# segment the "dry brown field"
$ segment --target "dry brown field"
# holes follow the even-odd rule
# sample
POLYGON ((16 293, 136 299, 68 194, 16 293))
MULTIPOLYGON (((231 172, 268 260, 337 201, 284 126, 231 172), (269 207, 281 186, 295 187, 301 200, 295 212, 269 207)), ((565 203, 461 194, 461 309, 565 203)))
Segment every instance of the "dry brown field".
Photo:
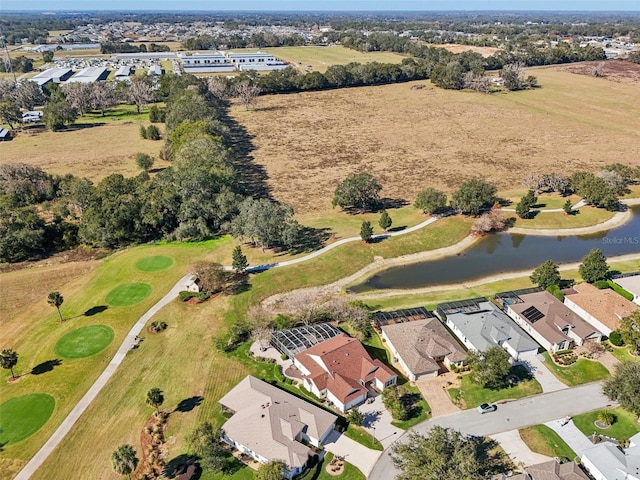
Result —
POLYGON ((640 165, 640 90, 637 86, 545 68, 533 70, 541 86, 535 90, 489 94, 439 89, 426 82, 261 97, 256 111, 234 106, 232 113, 236 120, 245 125, 255 148, 252 154, 257 163, 264 166, 275 198, 292 204, 298 213, 322 212, 331 209, 331 198, 336 185, 349 174, 365 170, 376 176, 383 185, 382 196, 413 201, 418 191, 429 185, 451 192, 465 179, 481 177, 496 183, 501 190, 520 189, 524 176, 536 172, 560 172, 568 174, 580 169, 595 170, 611 162, 640 165), (417 83, 425 84, 425 88, 416 90, 410 88, 417 83))
POLYGON ((481 54, 484 57, 488 57, 493 55, 502 49, 491 47, 484 47, 467 45, 453 44, 425 44, 431 47, 439 48, 443 48, 451 52, 456 54, 464 52, 469 51, 481 54))
MULTIPOLYGON (((112 173, 120 173, 126 176, 137 175, 141 170, 135 165, 135 154, 139 152, 146 153, 156 158, 154 168, 160 168, 168 165, 168 162, 157 159, 163 142, 142 139, 139 133, 140 121, 112 121, 103 125, 58 132, 44 131, 37 133, 28 133, 28 131, 19 131, 13 141, 0 143, 0 164, 22 162, 39 167, 52 174, 63 174, 70 173, 97 181, 112 173)), ((81 123, 77 127, 84 127, 81 123)))
POLYGON ((632 62, 615 60, 606 62, 600 61, 576 63, 554 68, 558 70, 583 75, 593 76, 595 68, 602 74, 604 79, 617 82, 640 85, 640 64, 630 63, 632 62))

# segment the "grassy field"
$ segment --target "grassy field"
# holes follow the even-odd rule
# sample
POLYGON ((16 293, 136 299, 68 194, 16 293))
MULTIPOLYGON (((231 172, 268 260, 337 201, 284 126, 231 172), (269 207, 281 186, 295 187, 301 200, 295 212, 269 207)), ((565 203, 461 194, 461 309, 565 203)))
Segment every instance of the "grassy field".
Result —
POLYGON ((434 186, 451 192, 466 178, 481 176, 496 183, 500 189, 511 189, 522 184, 523 177, 535 172, 558 172, 568 174, 580 169, 595 170, 608 163, 618 162, 639 165, 637 153, 640 146, 640 132, 632 126, 640 114, 640 91, 636 86, 607 82, 607 89, 602 89, 598 79, 547 69, 535 69, 541 88, 535 90, 487 95, 438 89, 425 82, 427 87, 421 90, 411 90, 412 83, 260 97, 256 111, 233 108, 232 115, 246 127, 253 138, 255 161, 264 166, 275 198, 291 203, 300 214, 330 209, 331 198, 337 184, 349 173, 364 170, 374 174, 383 186, 382 196, 413 201, 418 191, 427 186, 434 186))
POLYGON ((619 407, 607 410, 616 415, 616 422, 608 428, 604 429, 600 429, 594 424, 600 411, 596 411, 574 416, 573 421, 577 428, 583 432, 586 436, 596 433, 612 437, 621 441, 628 439, 640 431, 640 426, 636 421, 636 416, 619 407))
MULTIPOLYGON (((522 380, 515 386, 494 390, 488 389, 471 381, 470 375, 463 375, 460 388, 451 388, 447 390, 453 402, 465 408, 473 408, 484 403, 493 403, 501 400, 516 399, 537 394, 542 393, 542 388, 538 381, 532 378, 522 380)), ((513 367, 522 369, 524 367, 513 367)), ((524 373, 521 370, 520 374, 524 373)))
MULTIPOLYGON (((134 248, 114 254, 102 261, 67 265, 71 273, 64 275, 60 273, 62 266, 52 268, 55 280, 43 279, 46 290, 38 284, 38 278, 46 277, 47 267, 42 270, 30 269, 4 273, 0 277, 3 294, 2 336, 4 348, 12 348, 18 352, 19 360, 15 370, 17 375, 25 375, 16 382, 7 384, 8 371, 1 370, 0 396, 4 401, 34 392, 50 394, 55 400, 55 407, 50 420, 39 430, 26 440, 5 446, 0 456, 0 478, 9 478, 40 447, 94 381, 116 351, 132 324, 182 276, 194 259, 204 257, 214 248, 216 241, 202 243, 150 246, 134 248), (113 340, 104 349, 85 358, 70 358, 77 349, 88 348, 88 343, 74 343, 82 327, 105 325, 113 331, 113 340), (119 285, 133 280, 150 285, 153 293, 135 305, 120 307, 107 304, 107 294, 119 285), (173 265, 162 272, 143 272, 134 267, 139 260, 156 255, 170 256, 174 261, 173 265), (56 310, 45 303, 48 290, 60 290, 65 299, 61 309, 66 322, 59 323, 56 310), (24 290, 29 299, 28 303, 20 299, 24 290), (71 354, 64 356, 67 346, 71 347, 71 354), (10 301, 17 298, 18 308, 10 301), (66 348, 61 351, 56 351, 60 344, 66 348), (37 290, 39 295, 32 294, 29 290, 37 290)), ((142 389, 139 376, 129 379, 142 389)), ((198 369, 194 367, 189 374, 197 375, 198 369)), ((170 325, 176 321, 172 318, 167 321, 170 325)))
MULTIPOLYGON (((365 53, 340 46, 303 46, 301 47, 277 47, 260 49, 273 55, 277 58, 291 63, 302 71, 317 71, 324 72, 330 65, 344 65, 352 62, 367 63, 373 62, 386 63, 400 63, 405 56, 391 52, 369 52, 365 53)), ((255 52, 259 49, 233 49, 233 53, 250 52, 255 52)))
POLYGON ((571 215, 567 215, 563 212, 561 213, 557 212, 539 213, 534 218, 528 219, 521 219, 514 216, 516 219, 514 226, 524 228, 547 229, 579 228, 594 225, 608 220, 614 216, 615 212, 611 212, 601 208, 597 208, 590 206, 584 206, 571 215))
POLYGON ((579 358, 574 364, 565 367, 556 365, 550 357, 548 353, 544 351, 545 360, 545 364, 554 375, 562 382, 570 386, 575 386, 604 379, 610 376, 609 371, 600 362, 579 358))
POLYGON ((104 118, 98 113, 91 113, 79 118, 77 124, 69 130, 58 132, 30 130, 26 129, 18 132, 13 140, 2 145, 1 163, 23 162, 39 167, 52 174, 63 174, 70 173, 96 181, 109 174, 120 173, 126 176, 132 176, 141 172, 135 162, 135 154, 139 152, 146 153, 156 158, 154 168, 167 167, 169 163, 158 158, 163 142, 141 139, 139 131, 141 125, 148 125, 148 113, 135 114, 135 107, 123 105, 110 111, 104 118))
POLYGON ((550 428, 544 425, 534 425, 534 426, 518 430, 519 434, 524 443, 528 446, 531 451, 551 457, 556 457, 565 458, 572 460, 576 457, 575 453, 557 433, 550 428))

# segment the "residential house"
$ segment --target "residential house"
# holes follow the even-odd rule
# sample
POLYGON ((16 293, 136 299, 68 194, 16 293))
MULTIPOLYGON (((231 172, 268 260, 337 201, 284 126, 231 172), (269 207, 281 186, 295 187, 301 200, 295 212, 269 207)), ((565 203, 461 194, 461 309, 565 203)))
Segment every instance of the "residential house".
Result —
POLYGON ((197 293, 201 292, 202 288, 201 285, 201 281, 196 275, 192 275, 187 281, 184 286, 185 290, 189 292, 197 293))
POLYGON ((610 289, 599 289, 592 285, 585 282, 575 286, 565 294, 564 304, 604 334, 608 336, 613 331, 619 328, 620 322, 623 318, 640 309, 639 307, 616 292, 610 289))
POLYGON ((368 397, 368 387, 380 391, 397 383, 397 374, 378 359, 373 359, 358 340, 350 337, 345 334, 341 334, 305 350, 294 357, 293 363, 301 371, 304 388, 321 398, 325 398, 341 411, 345 411, 364 402, 368 397))
POLYGON ((319 447, 333 431, 338 417, 287 392, 249 375, 248 376, 218 401, 224 409, 232 413, 231 417, 223 426, 223 440, 234 448, 260 462, 265 463, 274 460, 282 460, 286 468, 286 478, 291 478, 303 471, 313 453, 309 445, 319 447))
POLYGON ((624 274, 616 276, 611 280, 629 292, 633 295, 633 302, 640 305, 640 272, 635 272, 631 274, 624 274))
POLYGON ((560 463, 554 459, 546 462, 526 467, 523 473, 512 476, 501 475, 492 477, 492 480, 590 480, 578 464, 574 462, 560 463))
POLYGON ((495 298, 502 301, 508 315, 541 345, 550 352, 568 349, 575 345, 581 345, 588 341, 600 342, 603 334, 570 309, 559 300, 547 291, 539 291, 531 293, 519 294, 512 292, 508 298, 503 298, 500 293, 495 298))
POLYGON ((468 309, 446 315, 445 323, 451 330, 469 350, 476 352, 486 351, 490 347, 499 346, 505 349, 513 359, 517 361, 532 357, 538 353, 539 345, 493 303, 483 299, 476 299, 477 309, 468 309))
POLYGON ((468 354, 436 317, 432 317, 413 321, 387 324, 381 326, 381 335, 387 346, 410 380, 414 381, 427 377, 433 377, 445 372, 453 366, 462 366, 468 354))
POLYGON ((588 471, 591 476, 596 480, 640 480, 640 433, 639 433, 630 438, 630 448, 624 449, 613 443, 605 441, 583 451, 581 461, 588 471))

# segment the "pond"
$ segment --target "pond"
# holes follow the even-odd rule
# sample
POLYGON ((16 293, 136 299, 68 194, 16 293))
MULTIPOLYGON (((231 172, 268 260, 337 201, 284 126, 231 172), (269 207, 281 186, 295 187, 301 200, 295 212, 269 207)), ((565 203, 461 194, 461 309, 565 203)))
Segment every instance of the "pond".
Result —
POLYGON ((640 252, 640 206, 631 207, 633 216, 631 220, 624 225, 610 230, 589 235, 556 237, 513 234, 507 232, 487 235, 469 249, 457 255, 390 268, 377 273, 361 284, 349 288, 350 292, 359 293, 371 290, 398 289, 411 289, 431 286, 461 283, 497 274, 532 269, 549 259, 557 263, 579 262, 592 248, 600 248, 607 257, 640 252))

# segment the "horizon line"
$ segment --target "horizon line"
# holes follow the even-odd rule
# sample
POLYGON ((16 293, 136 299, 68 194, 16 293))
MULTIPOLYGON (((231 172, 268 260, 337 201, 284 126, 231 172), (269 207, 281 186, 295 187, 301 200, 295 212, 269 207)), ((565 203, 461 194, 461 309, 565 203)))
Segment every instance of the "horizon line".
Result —
POLYGON ((208 12, 231 13, 346 13, 368 13, 372 12, 381 13, 433 13, 464 12, 517 13, 524 12, 547 13, 640 13, 640 8, 635 10, 621 9, 611 9, 607 10, 597 9, 584 9, 580 10, 572 9, 530 9, 526 8, 516 9, 464 9, 460 8, 446 9, 430 9, 426 10, 404 9, 389 10, 385 9, 358 9, 354 10, 344 9, 274 9, 206 9, 180 10, 165 8, 114 9, 93 8, 89 9, 78 9, 10 8, 4 8, 3 11, 21 12, 30 13, 34 12, 47 13, 103 12, 120 13, 156 12, 179 13, 195 13, 208 12))

